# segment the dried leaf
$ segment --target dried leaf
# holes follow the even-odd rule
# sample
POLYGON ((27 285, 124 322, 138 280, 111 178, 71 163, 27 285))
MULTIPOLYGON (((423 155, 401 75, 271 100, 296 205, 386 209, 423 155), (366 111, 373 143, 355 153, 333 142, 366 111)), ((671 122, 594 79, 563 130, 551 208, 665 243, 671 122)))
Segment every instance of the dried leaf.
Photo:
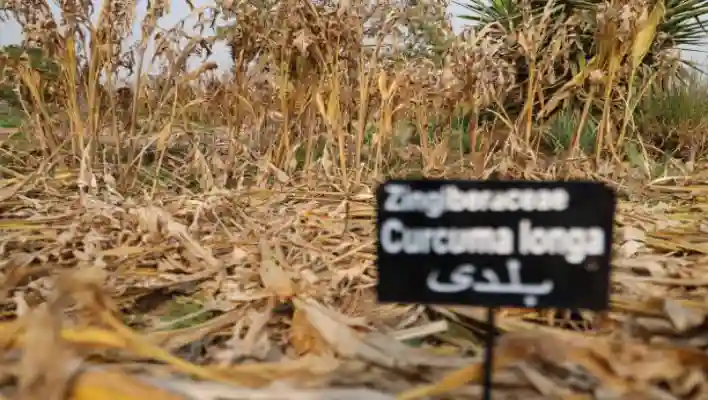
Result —
POLYGON ((301 308, 297 308, 294 313, 289 332, 291 343, 299 355, 310 354, 320 355, 329 353, 326 343, 320 334, 310 323, 305 312, 301 308))
POLYGON ((705 313, 699 310, 690 308, 672 299, 664 299, 664 312, 671 321, 675 329, 680 333, 686 332, 687 330, 695 328, 701 325, 705 322, 705 313))
POLYGON ((41 305, 27 316, 28 320, 25 337, 23 341, 24 349, 20 363, 19 380, 19 398, 30 400, 34 399, 39 400, 43 399, 58 400, 63 398, 65 393, 69 387, 74 373, 76 373, 81 365, 79 359, 74 356, 72 351, 62 339, 60 334, 61 328, 60 315, 52 314, 47 303, 41 305))
POLYGON ((260 243, 261 258, 260 273, 261 280, 265 288, 281 298, 287 298, 292 297, 295 293, 294 284, 288 275, 282 267, 276 263, 270 247, 266 240, 262 239, 260 243))
POLYGON ((105 399, 136 400, 150 399, 153 400, 181 400, 184 398, 176 393, 158 387, 135 377, 117 371, 103 370, 91 370, 83 373, 78 376, 68 398, 71 400, 101 400, 105 399))

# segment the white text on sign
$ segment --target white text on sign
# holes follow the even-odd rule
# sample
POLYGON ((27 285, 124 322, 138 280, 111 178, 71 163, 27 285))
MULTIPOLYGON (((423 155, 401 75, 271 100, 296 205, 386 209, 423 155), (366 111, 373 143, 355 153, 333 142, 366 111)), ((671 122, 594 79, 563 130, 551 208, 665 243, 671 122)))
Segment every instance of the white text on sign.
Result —
POLYGON ((491 212, 539 211, 543 212, 560 211, 567 209, 569 201, 569 195, 565 189, 561 188, 482 190, 462 190, 455 186, 446 185, 437 191, 419 191, 411 190, 407 185, 391 184, 384 187, 388 196, 384 204, 384 210, 388 212, 421 212, 430 218, 438 218, 446 212, 491 212))
POLYGON ((519 220, 516 239, 514 230, 508 226, 492 227, 451 228, 445 227, 406 227, 402 221, 396 218, 388 218, 382 223, 380 241, 384 251, 389 254, 435 254, 440 255, 451 254, 510 255, 515 253, 521 255, 553 255, 564 256, 567 262, 573 264, 580 264, 589 256, 599 256, 605 253, 605 231, 599 227, 534 227, 528 219, 519 220))
POLYGON ((515 259, 508 259, 506 265, 509 276, 509 283, 502 283, 494 271, 485 268, 481 273, 482 277, 488 282, 475 282, 473 274, 477 271, 474 265, 468 264, 461 265, 454 269, 450 276, 449 283, 441 282, 439 279, 440 272, 437 270, 432 270, 427 279, 427 286, 431 291, 439 293, 457 293, 467 290, 471 290, 481 293, 494 293, 517 294, 525 295, 524 300, 524 304, 528 307, 534 307, 537 303, 537 296, 549 294, 553 289, 554 283, 548 279, 538 284, 525 284, 521 282, 520 272, 521 266, 520 262, 515 259))

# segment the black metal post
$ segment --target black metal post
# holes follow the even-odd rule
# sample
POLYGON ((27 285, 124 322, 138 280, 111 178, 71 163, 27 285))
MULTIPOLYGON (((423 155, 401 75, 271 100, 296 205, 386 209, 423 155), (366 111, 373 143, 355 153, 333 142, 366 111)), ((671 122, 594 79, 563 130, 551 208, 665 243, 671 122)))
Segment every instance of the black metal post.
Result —
POLYGON ((485 341, 486 348, 485 349, 483 387, 483 400, 491 400, 492 385, 493 377, 493 364, 494 350, 496 338, 495 331, 495 316, 496 310, 493 308, 487 308, 487 324, 486 329, 487 329, 485 341))

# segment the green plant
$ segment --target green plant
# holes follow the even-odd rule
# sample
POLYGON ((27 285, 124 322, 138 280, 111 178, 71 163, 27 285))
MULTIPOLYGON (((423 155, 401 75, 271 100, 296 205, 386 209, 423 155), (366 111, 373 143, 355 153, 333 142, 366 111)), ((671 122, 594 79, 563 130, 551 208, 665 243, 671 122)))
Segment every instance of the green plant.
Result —
POLYGON ((5 102, 12 107, 20 107, 20 99, 18 94, 25 93, 27 89, 20 79, 18 68, 22 67, 27 68, 37 74, 38 80, 43 89, 43 96, 51 96, 55 84, 59 76, 60 70, 59 64, 54 60, 46 56, 43 50, 39 48, 27 47, 16 45, 9 45, 4 47, 0 48, 0 100, 5 102))
MULTIPOLYGON (((544 146, 554 153, 559 153, 570 150, 573 138, 577 131, 581 120, 579 113, 575 112, 570 109, 564 109, 552 117, 549 122, 547 130, 544 133, 543 140, 544 146)), ((586 154, 591 154, 594 150, 598 128, 597 121, 591 117, 585 123, 582 128, 578 141, 578 146, 581 151, 586 154)))
POLYGON ((178 297, 167 303, 165 314, 160 318, 163 325, 161 329, 168 329, 166 330, 187 328, 198 325, 208 320, 213 317, 214 312, 204 307, 204 305, 197 300, 185 297, 178 297))
POLYGON ((21 125, 24 116, 22 110, 12 105, 10 101, 4 98, 0 97, 0 128, 13 128, 18 127, 21 125))
POLYGON ((644 97, 636 109, 638 123, 659 123, 666 126, 678 126, 686 124, 701 124, 708 118, 708 82, 705 76, 693 74, 685 84, 672 85, 671 87, 651 90, 648 96, 644 97))
POLYGON ((684 83, 676 83, 668 87, 652 88, 647 95, 640 102, 635 112, 635 120, 639 130, 647 133, 646 139, 660 150, 664 152, 674 153, 683 150, 696 151, 700 152, 702 147, 708 143, 708 78, 702 74, 694 73, 689 76, 684 83))

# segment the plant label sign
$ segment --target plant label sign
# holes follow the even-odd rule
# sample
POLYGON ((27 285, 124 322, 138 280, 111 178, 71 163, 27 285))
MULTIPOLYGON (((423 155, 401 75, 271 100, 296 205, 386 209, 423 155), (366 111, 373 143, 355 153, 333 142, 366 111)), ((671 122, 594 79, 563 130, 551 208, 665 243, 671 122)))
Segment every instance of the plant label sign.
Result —
POLYGON ((484 307, 567 308, 606 310, 609 304, 610 268, 611 247, 616 199, 613 190, 598 182, 582 181, 539 182, 533 181, 457 181, 435 180, 391 180, 377 188, 377 264, 379 277, 377 287, 378 300, 382 302, 471 305, 484 307))

